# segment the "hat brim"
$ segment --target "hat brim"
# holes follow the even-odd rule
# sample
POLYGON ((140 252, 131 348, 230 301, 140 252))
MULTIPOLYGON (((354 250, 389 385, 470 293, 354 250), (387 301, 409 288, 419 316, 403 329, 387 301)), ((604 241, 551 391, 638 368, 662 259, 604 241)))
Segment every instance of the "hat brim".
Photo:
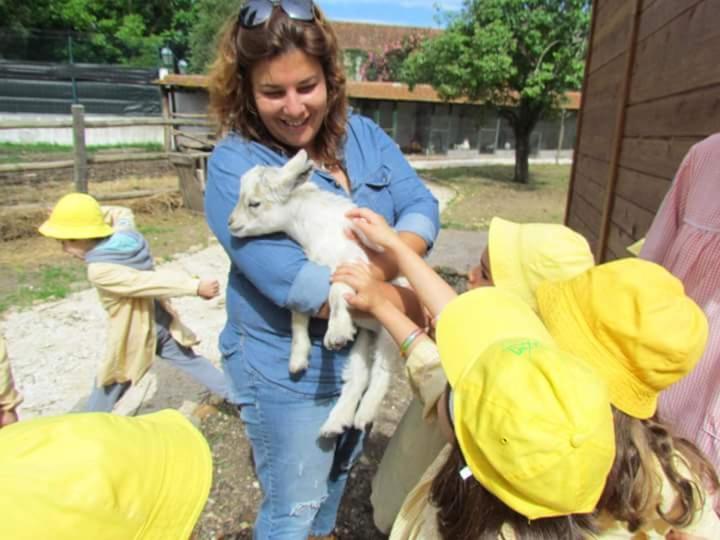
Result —
POLYGON ((42 235, 51 238, 61 240, 77 240, 97 238, 104 238, 113 234, 114 230, 111 226, 107 225, 91 227, 74 227, 58 226, 51 224, 48 220, 37 229, 42 235))
POLYGON ((641 419, 649 418, 656 412, 658 394, 636 380, 598 341, 588 325, 574 296, 572 287, 577 283, 577 277, 575 281, 561 282, 545 282, 540 285, 536 292, 540 313, 545 324, 560 348, 570 352, 592 366, 605 380, 608 386, 611 403, 620 410, 631 416, 641 419))
POLYGON ((439 318, 436 330, 436 337, 442 365, 451 386, 455 386, 465 370, 488 346, 499 340, 511 338, 523 338, 538 341, 545 344, 554 344, 554 340, 540 319, 522 299, 513 293, 494 287, 482 287, 458 296, 445 307, 439 318))

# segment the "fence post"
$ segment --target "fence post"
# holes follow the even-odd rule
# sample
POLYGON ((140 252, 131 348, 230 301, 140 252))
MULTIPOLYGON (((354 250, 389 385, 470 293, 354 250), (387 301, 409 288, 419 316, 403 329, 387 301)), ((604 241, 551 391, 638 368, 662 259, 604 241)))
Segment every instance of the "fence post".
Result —
POLYGON ((87 193, 88 189, 87 171, 88 171, 86 146, 85 142, 84 105, 75 104, 71 106, 73 122, 73 138, 74 160, 74 183, 76 192, 87 193))

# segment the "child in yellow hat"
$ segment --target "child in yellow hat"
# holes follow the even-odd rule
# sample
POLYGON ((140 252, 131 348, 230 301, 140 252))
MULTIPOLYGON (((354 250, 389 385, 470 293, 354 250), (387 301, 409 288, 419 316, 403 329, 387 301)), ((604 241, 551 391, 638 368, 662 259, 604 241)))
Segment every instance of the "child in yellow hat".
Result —
MULTIPOLYGON (((599 376, 585 363, 557 349, 538 317, 517 295, 489 286, 457 297, 451 292, 442 293, 443 287, 426 267, 407 277, 416 288, 421 281, 432 290, 434 284, 441 290, 429 309, 442 309, 437 328, 437 349, 430 339, 412 329, 400 347, 409 355, 408 364, 422 349, 434 351, 449 382, 435 408, 439 426, 447 438, 444 447, 406 498, 391 529, 390 540, 467 540, 479 538, 580 538, 596 530, 592 513, 602 492, 614 458, 614 435, 607 388, 599 376)), ((348 299, 351 304, 374 315, 397 339, 406 333, 409 322, 390 306, 365 269, 357 267, 342 267, 333 279, 343 279, 358 291, 348 299)), ((427 387, 429 381, 409 374, 415 388, 427 387)), ((419 296, 424 299, 428 289, 417 288, 419 296)))
POLYGON ((60 241, 65 252, 86 262, 88 266, 88 280, 97 290, 102 304, 109 316, 107 353, 86 406, 87 411, 110 412, 129 387, 140 379, 150 367, 156 354, 185 372, 219 396, 227 397, 228 393, 223 374, 206 358, 198 355, 190 348, 199 341, 192 332, 182 324, 167 298, 175 296, 197 295, 208 300, 220 294, 218 281, 209 279, 196 279, 181 273, 156 269, 145 238, 134 227, 134 220, 130 209, 119 207, 101 208, 97 201, 88 194, 72 193, 61 198, 53 209, 49 219, 39 227, 40 234, 60 241))
POLYGON ((635 539, 678 532, 705 538, 720 538, 720 521, 712 508, 711 494, 717 489, 718 479, 712 466, 691 442, 674 437, 656 413, 658 394, 690 372, 702 354, 708 337, 708 325, 704 313, 685 293, 682 283, 659 265, 639 259, 624 259, 595 267, 572 279, 562 282, 545 282, 537 290, 538 305, 546 325, 560 347, 581 358, 594 368, 608 384, 616 432, 617 457, 597 510, 604 532, 599 538, 627 537, 629 531, 635 539))
POLYGON ((16 411, 17 406, 22 402, 22 397, 15 387, 4 338, 0 335, 0 429, 17 421, 18 419, 16 411))
POLYGON ((495 216, 491 221, 488 232, 488 244, 481 256, 480 264, 471 269, 468 275, 469 288, 488 285, 494 285, 517 294, 537 312, 537 304, 534 293, 539 284, 547 280, 555 281, 567 279, 581 273, 594 265, 594 259, 589 244, 584 237, 566 226, 558 224, 536 223, 519 224, 495 216))
MULTIPOLYGON (((408 359, 406 365, 410 381, 422 381, 422 384, 414 384, 415 396, 400 421, 387 447, 372 483, 371 499, 375 524, 381 531, 388 532, 406 495, 445 444, 445 440, 438 431, 434 418, 435 404, 446 383, 435 348, 429 344, 422 344, 425 338, 417 338, 418 348, 408 359)), ((471 284, 472 287, 493 285, 516 294, 531 307, 537 309, 534 292, 538 284, 545 279, 567 279, 593 266, 594 262, 591 250, 585 238, 565 226, 554 224, 518 224, 496 217, 491 220, 488 238, 488 247, 483 254, 478 273, 484 276, 471 284)), ((366 209, 351 212, 356 221, 356 225, 371 241, 395 254, 402 274, 407 277, 434 317, 440 312, 445 303, 455 296, 455 292, 419 257, 407 252, 397 242, 396 234, 380 217, 366 209)), ((382 322, 405 320, 396 339, 401 340, 415 327, 411 322, 394 313, 382 322)), ((339 277, 346 270, 340 269, 339 277)))
POLYGON ((177 411, 166 410, 137 417, 125 417, 103 413, 76 414, 43 418, 21 422, 0 430, 0 538, 9 540, 51 538, 55 540, 97 539, 110 540, 188 540, 208 497, 212 479, 212 459, 209 447, 201 433, 177 411))

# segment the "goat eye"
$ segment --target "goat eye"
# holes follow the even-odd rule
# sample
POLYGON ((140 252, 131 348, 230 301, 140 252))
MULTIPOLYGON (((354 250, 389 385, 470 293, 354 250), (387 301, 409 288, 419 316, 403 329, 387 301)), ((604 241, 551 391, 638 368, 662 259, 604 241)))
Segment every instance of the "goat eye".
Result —
POLYGON ((248 207, 251 208, 255 208, 259 207, 261 203, 258 201, 252 201, 248 203, 248 207))

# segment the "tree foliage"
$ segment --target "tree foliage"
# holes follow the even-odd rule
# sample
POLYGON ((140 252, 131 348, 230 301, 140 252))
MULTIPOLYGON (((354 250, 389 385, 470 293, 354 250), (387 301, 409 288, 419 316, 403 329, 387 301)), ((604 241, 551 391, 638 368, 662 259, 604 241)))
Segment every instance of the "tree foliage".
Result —
POLYGON ((214 59, 219 36, 225 22, 230 16, 239 12, 240 4, 237 0, 196 0, 196 16, 189 36, 190 56, 190 66, 192 72, 203 73, 214 59))
POLYGON ((515 181, 527 182, 528 176, 529 136, 543 113, 558 107, 566 91, 580 89, 583 72, 585 46, 589 24, 590 0, 465 0, 461 13, 449 18, 446 31, 427 42, 404 63, 401 77, 412 86, 418 83, 430 83, 444 99, 466 97, 472 100, 487 100, 498 106, 501 115, 508 120, 515 134, 516 144, 515 181))
POLYGON ((417 34, 409 34, 396 41, 385 45, 381 52, 370 52, 367 58, 360 68, 360 75, 363 80, 376 81, 399 81, 401 76, 401 70, 404 63, 411 53, 418 49, 424 38, 417 34))

